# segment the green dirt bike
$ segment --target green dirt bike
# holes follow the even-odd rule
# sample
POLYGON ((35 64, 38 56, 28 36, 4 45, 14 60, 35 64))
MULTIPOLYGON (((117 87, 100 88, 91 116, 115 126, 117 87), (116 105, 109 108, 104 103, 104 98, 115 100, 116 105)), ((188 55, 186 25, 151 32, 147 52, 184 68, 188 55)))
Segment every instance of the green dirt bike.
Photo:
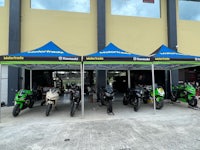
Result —
MULTIPOLYGON (((164 105, 164 101, 165 93, 164 89, 160 86, 155 86, 155 95, 156 109, 161 109, 164 105)), ((152 87, 148 87, 148 89, 146 86, 146 90, 145 95, 151 95, 149 97, 152 101, 153 99, 153 91, 152 87)), ((143 99, 144 103, 146 103, 148 102, 145 102, 143 99)))
POLYGON ((172 86, 171 99, 171 101, 176 102, 177 100, 188 103, 190 106, 194 107, 198 106, 197 105, 196 90, 194 86, 188 83, 184 83, 186 84, 180 84, 176 86, 172 86))
POLYGON ((19 90, 16 94, 14 99, 15 103, 15 105, 13 109, 13 112, 12 113, 14 117, 18 116, 21 110, 22 110, 28 107, 31 108, 33 107, 34 103, 33 94, 32 90, 20 89, 22 90, 19 90))

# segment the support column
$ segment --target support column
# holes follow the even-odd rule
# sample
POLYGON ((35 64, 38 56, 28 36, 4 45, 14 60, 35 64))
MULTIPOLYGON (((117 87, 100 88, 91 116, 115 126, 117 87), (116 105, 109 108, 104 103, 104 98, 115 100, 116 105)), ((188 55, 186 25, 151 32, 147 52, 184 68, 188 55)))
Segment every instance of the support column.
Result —
MULTIPOLYGON (((98 47, 98 51, 104 48, 106 43, 106 28, 105 21, 106 19, 105 14, 106 16, 105 9, 105 2, 106 4, 105 0, 97 0, 97 37, 98 47)), ((99 99, 99 90, 102 86, 106 86, 106 71, 104 70, 98 70, 97 73, 97 99, 99 99)))
MULTIPOLYGON (((176 11, 177 13, 176 6, 177 8, 176 2, 175 0, 171 1, 173 0, 167 0, 167 19, 168 35, 168 47, 172 49, 177 50, 178 45, 177 44, 177 22, 176 11)), ((176 71, 172 71, 172 77, 174 78, 170 79, 168 78, 170 78, 169 75, 169 71, 166 71, 165 73, 166 77, 164 78, 168 79, 165 81, 166 88, 165 86, 166 93, 167 91, 166 97, 169 98, 170 90, 170 80, 172 81, 172 84, 177 84, 179 79, 178 78, 179 74, 178 76, 178 70, 174 70, 176 71)))
MULTIPOLYGON (((21 34, 21 26, 20 22, 21 18, 21 0, 12 0, 10 1, 9 16, 9 46, 8 44, 9 50, 9 54, 15 53, 19 53, 20 52, 21 34)), ((18 90, 19 82, 19 69, 17 68, 12 67, 8 67, 8 106, 13 105, 13 101, 15 94, 16 90, 18 90)))

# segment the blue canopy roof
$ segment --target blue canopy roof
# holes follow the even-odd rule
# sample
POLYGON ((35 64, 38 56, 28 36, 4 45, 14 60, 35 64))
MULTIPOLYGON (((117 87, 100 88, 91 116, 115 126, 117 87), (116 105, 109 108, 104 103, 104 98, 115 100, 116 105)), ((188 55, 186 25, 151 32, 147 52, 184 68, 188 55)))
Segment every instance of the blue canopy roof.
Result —
POLYGON ((199 56, 195 56, 183 54, 178 52, 175 50, 171 49, 164 45, 163 45, 159 47, 156 51, 151 54, 151 58, 156 61, 156 60, 159 61, 175 60, 176 61, 189 61, 193 60, 194 61, 200 60, 200 57, 199 56))
POLYGON ((0 57, 1 60, 6 61, 81 61, 81 57, 70 53, 68 53, 63 50, 54 43, 54 42, 51 41, 41 47, 38 48, 27 52, 23 52, 14 54, 5 55, 0 57))
POLYGON ((38 48, 27 52, 23 52, 14 54, 4 55, 0 56, 0 63, 3 64, 10 65, 23 68, 35 70, 48 70, 46 69, 53 70, 68 69, 72 69, 77 70, 75 69, 80 69, 79 65, 81 64, 81 56, 79 56, 72 54, 66 52, 59 47, 54 43, 51 41, 41 47, 38 48))
POLYGON ((126 51, 119 48, 112 43, 109 44, 103 49, 95 53, 87 55, 83 57, 84 59, 84 61, 150 61, 150 59, 149 57, 140 55, 127 52, 126 51))
POLYGON ((148 71, 151 67, 150 66, 151 62, 150 61, 150 57, 131 53, 128 52, 119 48, 112 43, 111 43, 106 46, 106 47, 99 51, 95 53, 84 56, 83 57, 83 63, 88 65, 85 65, 85 69, 90 69, 109 70, 125 70, 130 69, 128 70, 137 69, 148 69, 148 71))
POLYGON ((10 54, 10 56, 17 56, 32 57, 57 57, 61 56, 70 57, 76 56, 76 55, 68 53, 63 50, 54 43, 54 42, 51 41, 41 47, 38 48, 27 52, 23 52, 15 54, 10 54))
POLYGON ((164 45, 161 45, 159 48, 150 55, 151 59, 155 65, 154 68, 160 70, 173 70, 185 68, 191 67, 198 66, 200 65, 200 57, 198 56, 188 55, 180 53, 175 50, 171 49, 164 45))

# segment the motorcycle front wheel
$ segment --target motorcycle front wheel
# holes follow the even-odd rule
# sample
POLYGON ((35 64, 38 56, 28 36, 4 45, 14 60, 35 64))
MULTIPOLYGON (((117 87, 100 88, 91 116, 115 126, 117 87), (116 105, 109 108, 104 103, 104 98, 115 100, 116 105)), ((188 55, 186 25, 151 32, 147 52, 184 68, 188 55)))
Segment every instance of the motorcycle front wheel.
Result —
POLYGON ((48 104, 46 110, 46 116, 49 116, 50 112, 52 108, 52 104, 48 104))
POLYGON ((74 102, 72 100, 71 105, 71 107, 70 116, 73 117, 75 113, 76 107, 74 102))
POLYGON ((29 105, 29 108, 32 108, 34 104, 34 101, 32 99, 29 105))
POLYGON ((14 117, 18 116, 20 112, 20 105, 18 104, 16 104, 13 109, 13 112, 12 113, 14 117))
POLYGON ((143 98, 143 103, 146 104, 148 103, 148 98, 143 98))
POLYGON ((176 102, 177 100, 176 95, 172 93, 171 96, 171 100, 172 102, 176 102))
POLYGON ((109 100, 108 102, 107 109, 107 113, 112 113, 113 112, 112 101, 113 100, 109 100))
POLYGON ((156 109, 161 109, 164 105, 164 101, 162 100, 158 101, 160 102, 156 101, 156 109))
POLYGON ((128 105, 128 100, 126 96, 124 96, 123 99, 123 105, 128 105))
POLYGON ((194 96, 191 100, 188 100, 188 104, 193 107, 196 107, 197 105, 197 100, 194 96))
POLYGON ((134 111, 137 112, 139 110, 140 102, 139 98, 135 98, 133 106, 134 107, 134 111))

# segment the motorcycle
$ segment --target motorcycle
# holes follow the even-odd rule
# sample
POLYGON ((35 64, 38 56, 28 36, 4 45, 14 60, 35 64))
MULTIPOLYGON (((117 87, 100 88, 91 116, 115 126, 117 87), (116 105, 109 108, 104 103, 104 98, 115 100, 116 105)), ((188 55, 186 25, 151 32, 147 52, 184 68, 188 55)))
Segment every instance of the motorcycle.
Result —
POLYGON ((107 105, 107 113, 110 114, 112 113, 113 115, 113 110, 112 103, 114 95, 114 91, 113 91, 112 87, 108 86, 105 87, 107 88, 101 88, 100 95, 100 100, 102 105, 107 105))
POLYGON ((137 112, 140 107, 141 103, 141 99, 142 101, 145 97, 144 96, 144 88, 141 86, 136 86, 136 88, 132 89, 132 88, 127 90, 127 91, 124 95, 123 100, 123 104, 126 105, 130 104, 133 105, 134 111, 136 111, 137 112))
MULTIPOLYGON (((164 106, 164 102, 165 92, 163 88, 161 87, 163 86, 155 86, 155 95, 156 109, 160 109, 164 106)), ((153 100, 153 90, 151 86, 147 86, 146 88, 147 90, 145 95, 147 95, 148 92, 149 94, 149 99, 153 100)), ((147 103, 147 97, 144 102, 145 103, 147 103)))
POLYGON ((15 105, 13 109, 13 112, 12 113, 14 117, 18 116, 21 110, 28 108, 26 107, 32 108, 34 104, 33 94, 32 90, 30 90, 22 89, 18 91, 15 95, 14 102, 15 100, 15 105))
POLYGON ((198 106, 197 105, 196 90, 194 86, 189 83, 184 83, 186 84, 180 84, 176 86, 172 86, 171 99, 172 102, 176 102, 177 100, 188 103, 190 106, 194 107, 198 106))
POLYGON ((54 105, 56 109, 56 105, 59 98, 59 93, 60 93, 59 89, 55 88, 50 88, 48 92, 46 94, 46 99, 45 97, 47 107, 46 108, 46 116, 49 116, 51 110, 53 106, 54 105))
POLYGON ((71 105, 70 116, 73 117, 75 113, 76 109, 78 109, 81 99, 81 90, 79 86, 73 85, 72 84, 70 91, 69 89, 70 95, 70 99, 71 105))

